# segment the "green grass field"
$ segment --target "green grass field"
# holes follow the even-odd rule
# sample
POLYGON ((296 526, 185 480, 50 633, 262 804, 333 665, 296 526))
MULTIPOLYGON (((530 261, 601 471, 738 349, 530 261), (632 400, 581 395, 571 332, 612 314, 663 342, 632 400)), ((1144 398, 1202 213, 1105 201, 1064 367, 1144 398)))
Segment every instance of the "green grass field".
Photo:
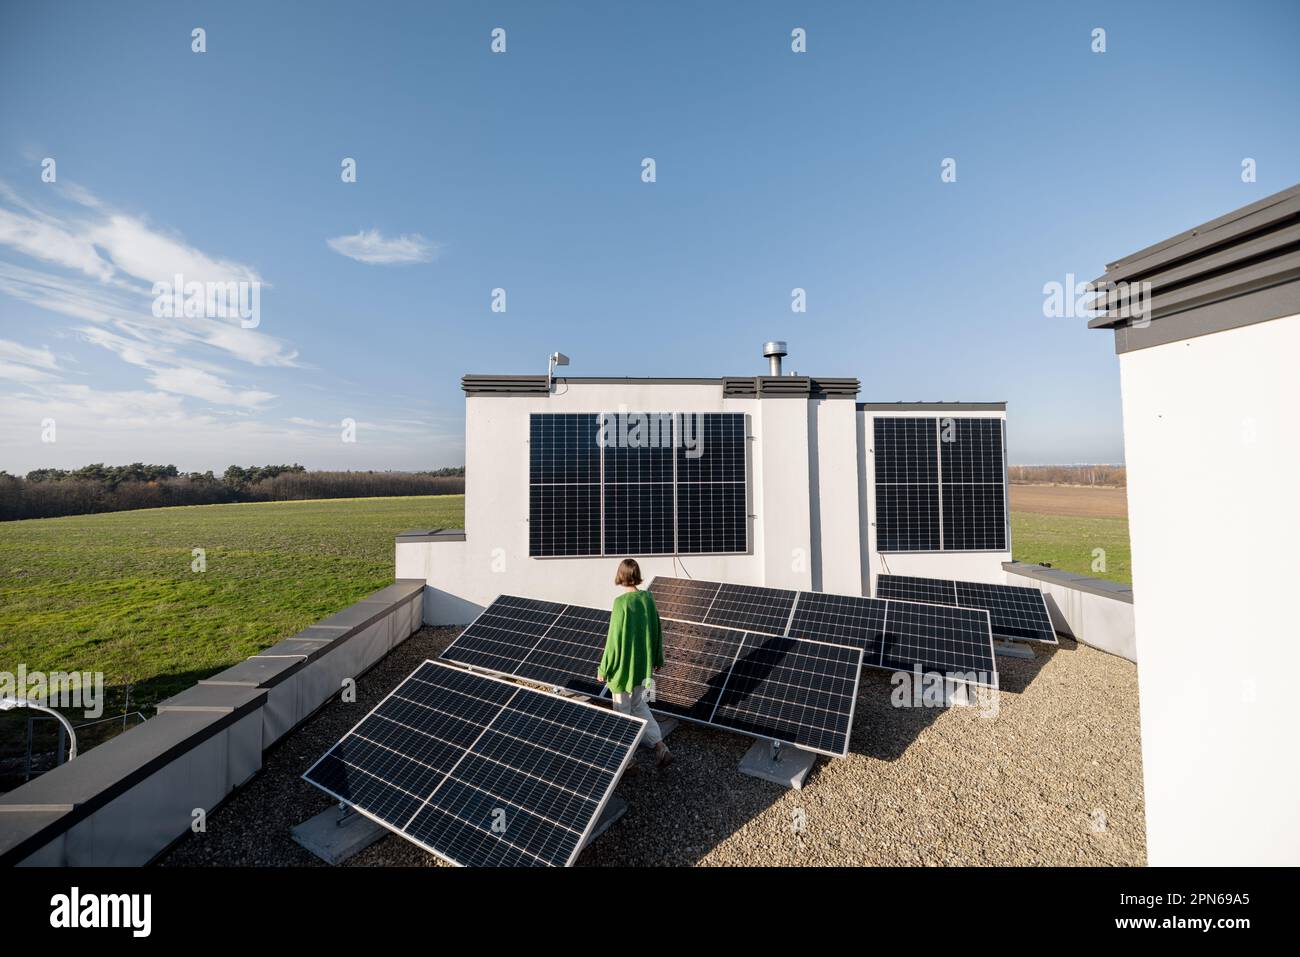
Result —
POLYGON ((1131 558, 1128 519, 1112 517, 1083 517, 1012 512, 1012 527, 1013 558, 1023 562, 1049 563, 1054 567, 1092 577, 1131 584, 1131 558), (1094 570, 1093 549, 1102 548, 1105 553, 1105 571, 1094 570))
MULTIPOLYGON (((21 662, 31 670, 102 671, 111 690, 110 710, 122 707, 121 687, 133 684, 132 707, 147 706, 298 631, 393 581, 394 534, 407 528, 462 527, 463 495, 197 506, 0 523, 0 670, 14 671, 21 662), (206 572, 192 572, 193 548, 206 549, 206 572)), ((1107 550, 1107 578, 1130 581, 1127 520, 1015 513, 1012 520, 1015 557, 1090 575, 1093 547, 1107 550)))
POLYGON ((133 683, 132 705, 150 705, 393 582, 394 534, 409 528, 460 527, 463 521, 463 495, 179 507, 0 523, 0 670, 13 672, 21 661, 30 670, 103 671, 113 709, 121 707, 120 687, 133 683), (206 549, 206 572, 191 571, 194 548, 206 549))

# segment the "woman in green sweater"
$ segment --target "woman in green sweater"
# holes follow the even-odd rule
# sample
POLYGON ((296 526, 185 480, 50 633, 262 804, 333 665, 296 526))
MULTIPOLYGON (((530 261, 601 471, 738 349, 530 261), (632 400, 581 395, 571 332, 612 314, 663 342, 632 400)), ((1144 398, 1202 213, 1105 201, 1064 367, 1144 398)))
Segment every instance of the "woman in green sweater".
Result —
POLYGON ((663 741, 662 733, 646 701, 646 687, 653 684, 653 671, 664 664, 660 622, 653 596, 636 588, 642 581, 638 562, 627 558, 619 566, 614 583, 624 589, 613 604, 605 651, 597 672, 598 680, 607 683, 617 711, 643 718, 646 722, 644 743, 655 749, 659 768, 672 762, 673 756, 663 741))

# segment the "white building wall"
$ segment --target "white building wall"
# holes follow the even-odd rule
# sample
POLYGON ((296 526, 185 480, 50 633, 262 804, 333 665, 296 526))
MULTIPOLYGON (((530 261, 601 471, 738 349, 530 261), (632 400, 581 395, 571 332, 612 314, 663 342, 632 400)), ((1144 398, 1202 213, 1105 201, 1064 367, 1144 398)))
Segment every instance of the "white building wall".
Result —
POLYGON ((1300 652, 1295 599, 1300 577, 1300 315, 1120 355, 1133 569, 1149 863, 1156 865, 1300 865, 1300 713, 1295 708, 1300 652))
POLYGON ((858 486, 858 441, 856 403, 835 399, 809 402, 815 484, 811 516, 815 521, 813 589, 831 593, 862 594, 861 542, 865 538, 858 486))

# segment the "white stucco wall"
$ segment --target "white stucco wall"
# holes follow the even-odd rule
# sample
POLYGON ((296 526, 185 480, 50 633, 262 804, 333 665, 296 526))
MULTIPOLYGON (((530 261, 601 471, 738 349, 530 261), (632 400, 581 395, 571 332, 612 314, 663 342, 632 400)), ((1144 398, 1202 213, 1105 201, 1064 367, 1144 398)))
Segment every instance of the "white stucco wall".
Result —
MULTIPOLYGON (((1001 584, 1006 582, 1001 563, 1011 560, 1011 550, 987 552, 955 552, 879 553, 875 547, 875 514, 876 500, 874 482, 875 466, 873 442, 875 417, 999 418, 1005 420, 1005 411, 969 411, 944 409, 934 411, 858 412, 858 439, 864 452, 858 466, 861 496, 867 522, 861 545, 861 553, 865 564, 864 593, 875 594, 875 579, 881 574, 888 574, 943 578, 1001 584)), ((1008 531, 1008 546, 1012 542, 1008 531)))
POLYGON ((1295 597, 1300 575, 1300 336, 1299 315, 1120 355, 1133 569, 1149 863, 1156 865, 1300 864, 1300 765, 1297 761, 1300 721, 1295 702, 1300 656, 1295 597))

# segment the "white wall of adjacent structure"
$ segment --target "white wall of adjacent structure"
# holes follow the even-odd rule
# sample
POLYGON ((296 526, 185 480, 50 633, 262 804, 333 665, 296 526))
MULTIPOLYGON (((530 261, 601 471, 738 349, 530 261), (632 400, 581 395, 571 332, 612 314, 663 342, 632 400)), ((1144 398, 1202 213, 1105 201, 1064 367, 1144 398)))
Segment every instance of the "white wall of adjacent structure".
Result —
POLYGON ((1133 571, 1149 861, 1152 865, 1300 865, 1300 709, 1300 635, 1297 612, 1300 572, 1300 316, 1294 316, 1126 353, 1120 356, 1133 571))

